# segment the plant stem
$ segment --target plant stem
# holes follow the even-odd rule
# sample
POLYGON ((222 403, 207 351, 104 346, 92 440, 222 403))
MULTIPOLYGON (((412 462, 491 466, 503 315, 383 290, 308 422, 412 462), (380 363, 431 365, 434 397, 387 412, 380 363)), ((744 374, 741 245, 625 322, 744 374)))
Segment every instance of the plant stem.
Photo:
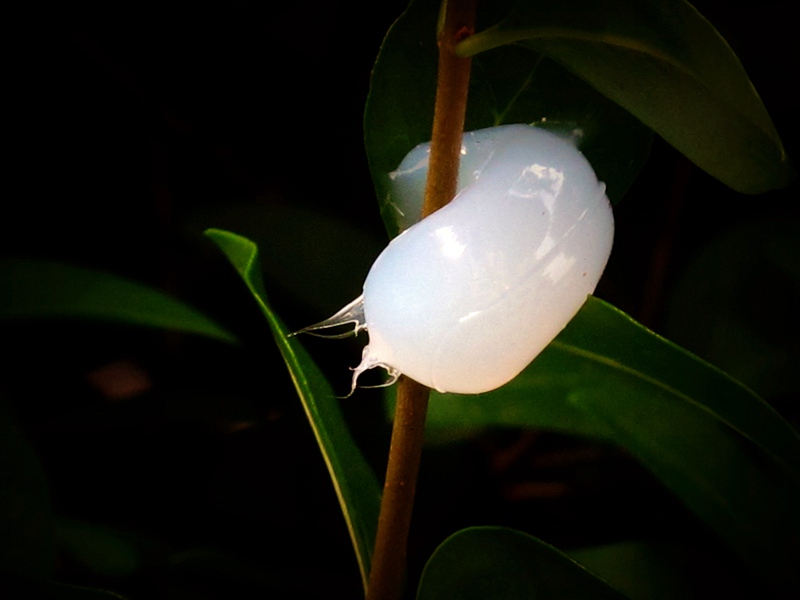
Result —
POLYGON ((456 193, 461 145, 466 111, 471 59, 459 57, 455 54, 455 45, 474 32, 476 0, 443 0, 446 10, 444 22, 438 38, 439 54, 436 96, 429 165, 422 216, 427 216, 450 202, 456 193))
POLYGON ((401 597, 404 584, 406 561, 406 549, 424 435, 424 427, 430 389, 404 376, 398 381, 397 400, 387 470, 382 499, 375 546, 367 591, 367 600, 396 600, 401 597))
MULTIPOLYGON (((367 600, 397 600, 402 597, 406 567, 408 537, 424 436, 424 430, 430 389, 404 376, 398 382, 395 415, 374 551, 366 596, 367 600)), ((462 138, 465 118, 471 59, 457 57, 453 49, 457 43, 474 32, 475 0, 444 0, 445 19, 438 36, 439 54, 436 97, 429 164, 422 215, 424 217, 444 206, 455 196, 462 138)))

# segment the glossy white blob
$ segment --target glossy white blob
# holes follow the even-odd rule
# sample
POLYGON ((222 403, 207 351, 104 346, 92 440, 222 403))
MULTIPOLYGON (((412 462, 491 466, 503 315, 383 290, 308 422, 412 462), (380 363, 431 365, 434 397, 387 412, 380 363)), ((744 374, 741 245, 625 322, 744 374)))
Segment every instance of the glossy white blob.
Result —
MULTIPOLYGON (((569 322, 595 287, 609 258, 613 237, 613 216, 608 200, 589 163, 570 141, 551 133, 525 125, 509 125, 465 134, 458 196, 445 207, 404 231, 390 243, 373 265, 364 284, 363 307, 358 300, 316 329, 352 321, 369 330, 369 343, 354 374, 353 386, 362 371, 381 365, 394 376, 401 373, 442 392, 482 393, 504 385, 526 367, 569 322)), ((394 196, 422 194, 427 167, 427 144, 414 149, 393 174, 394 196)))
MULTIPOLYGON (((395 171, 389 173, 390 191, 387 201, 394 207, 399 230, 403 231, 420 221, 426 183, 430 148, 429 142, 417 146, 408 153, 395 171)), ((457 193, 476 180, 497 148, 497 144, 503 140, 509 128, 530 130, 533 128, 523 125, 510 125, 463 133, 457 188, 457 193)), ((565 140, 579 140, 583 135, 581 130, 575 129, 560 136, 565 140)))
MULTIPOLYGON (((397 222, 401 232, 420 221, 427 175, 430 147, 429 142, 417 146, 408 153, 396 170, 389 174, 391 184, 388 202, 392 204, 397 212, 397 222)), ((466 186, 475 181, 496 149, 498 141, 498 133, 509 126, 463 133, 457 192, 461 192, 466 186)))

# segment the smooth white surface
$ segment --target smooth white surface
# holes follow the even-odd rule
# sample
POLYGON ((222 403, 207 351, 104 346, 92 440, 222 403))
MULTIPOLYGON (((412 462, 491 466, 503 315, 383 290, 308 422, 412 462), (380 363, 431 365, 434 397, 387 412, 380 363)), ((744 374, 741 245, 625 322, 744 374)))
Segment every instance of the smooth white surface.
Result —
MULTIPOLYGON (((364 313, 370 340, 353 380, 368 367, 383 366, 395 375, 397 371, 442 392, 481 393, 501 386, 523 370, 566 325, 594 289, 608 260, 613 240, 613 217, 610 205, 589 163, 570 141, 527 125, 508 125, 465 134, 458 195, 449 205, 409 228, 392 241, 374 263, 364 285, 364 313)), ((427 170, 427 144, 414 149, 393 174, 393 184, 401 195, 421 197, 427 170)))
MULTIPOLYGON (((425 143, 417 146, 408 153, 396 170, 389 174, 390 184, 389 200, 397 210, 397 220, 400 230, 404 231, 419 221, 423 204, 430 150, 430 143, 425 143)), ((496 127, 470 132, 464 132, 462 139, 462 150, 460 160, 457 194, 476 179, 495 150, 498 141, 496 127)))

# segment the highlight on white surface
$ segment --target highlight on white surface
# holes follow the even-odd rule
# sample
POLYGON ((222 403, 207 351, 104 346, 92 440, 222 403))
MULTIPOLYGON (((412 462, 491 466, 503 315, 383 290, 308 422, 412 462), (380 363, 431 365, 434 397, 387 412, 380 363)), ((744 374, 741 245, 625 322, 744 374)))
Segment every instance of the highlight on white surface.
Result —
MULTIPOLYGON (((604 188, 586 159, 569 139, 526 125, 507 125, 464 134, 457 196, 445 207, 415 224, 407 215, 406 227, 375 260, 365 282, 362 296, 332 318, 302 331, 310 331, 354 322, 356 331, 365 328, 370 336, 360 364, 353 372, 353 390, 361 372, 379 366, 388 370, 392 383, 400 373, 441 392, 480 393, 500 387, 521 372, 562 330, 594 290, 610 255, 614 228, 613 214, 604 188)), ((409 214, 421 207, 428 162, 429 143, 414 148, 391 175, 393 200, 409 214)))

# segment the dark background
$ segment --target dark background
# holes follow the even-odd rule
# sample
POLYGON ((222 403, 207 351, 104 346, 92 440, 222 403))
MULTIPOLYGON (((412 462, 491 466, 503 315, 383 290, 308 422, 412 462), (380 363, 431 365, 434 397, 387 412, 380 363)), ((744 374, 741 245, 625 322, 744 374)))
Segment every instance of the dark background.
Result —
MULTIPOLYGON (((405 2, 370 3, 365 10, 341 3, 169 2, 38 4, 36 13, 13 23, 4 90, 9 101, 6 188, 0 211, 2 256, 52 259, 107 270, 165 290, 207 312, 243 339, 235 348, 195 337, 88 322, 51 321, 2 324, 9 354, 0 368, 0 394, 40 461, 58 525, 55 580, 112 589, 136 598, 239 598, 256 593, 309 599, 336 589, 349 598, 359 594, 358 572, 347 533, 315 442, 263 319, 228 264, 200 233, 213 225, 253 236, 262 242, 270 297, 290 327, 298 328, 323 318, 357 295, 370 263, 385 242, 363 149, 361 119, 371 67, 383 35, 405 2), (139 384, 129 396, 118 390, 127 380, 139 384), (87 540, 88 554, 76 550, 76 540, 87 540)), ((455 447, 432 447, 424 458, 411 567, 417 569, 444 536, 466 525, 502 524, 523 528, 562 548, 640 538, 671 541, 685 535, 714 552, 717 544, 645 471, 615 450, 538 432, 497 432, 455 447)), ((657 140, 643 175, 616 211, 618 234, 612 259, 598 294, 658 331, 665 331, 671 291, 695 256, 717 236, 762 219, 797 219, 797 187, 752 198, 730 192, 657 140)), ((736 3, 696 2, 737 51, 775 122, 790 155, 796 155, 798 47, 789 2, 736 3)), ((344 403, 356 437, 380 474, 389 434, 376 394, 362 391, 344 403)), ((359 345, 308 340, 308 346, 338 389, 345 390, 359 345)), ((796 416, 797 387, 785 382, 768 388, 780 411, 796 416)), ((772 327, 796 328, 796 318, 778 313, 772 327)))

